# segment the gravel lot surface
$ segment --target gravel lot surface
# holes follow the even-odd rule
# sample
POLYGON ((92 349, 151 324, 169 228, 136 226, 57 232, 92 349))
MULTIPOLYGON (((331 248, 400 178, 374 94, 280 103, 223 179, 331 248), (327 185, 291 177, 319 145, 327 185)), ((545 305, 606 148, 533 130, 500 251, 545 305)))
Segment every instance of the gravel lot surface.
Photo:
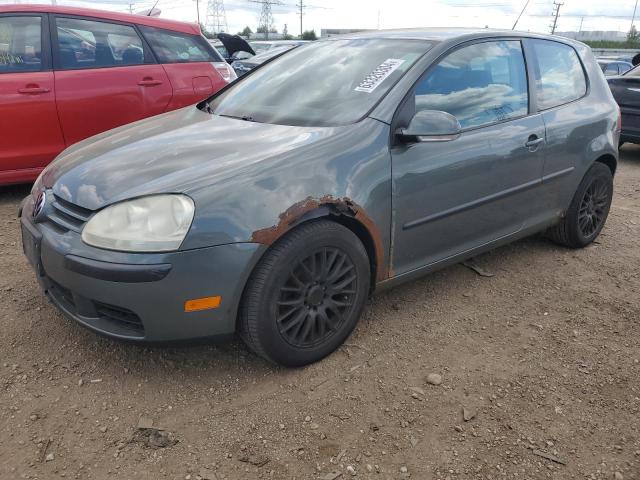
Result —
POLYGON ((373 298, 349 344, 319 364, 297 370, 278 369, 249 354, 242 344, 149 347, 121 344, 96 336, 64 318, 43 296, 22 254, 16 210, 28 187, 0 188, 0 478, 159 479, 403 479, 640 479, 640 147, 626 146, 616 179, 616 195, 607 226, 596 244, 580 252, 560 248, 541 238, 528 239, 475 259, 477 264, 495 276, 485 278, 460 264, 373 298))

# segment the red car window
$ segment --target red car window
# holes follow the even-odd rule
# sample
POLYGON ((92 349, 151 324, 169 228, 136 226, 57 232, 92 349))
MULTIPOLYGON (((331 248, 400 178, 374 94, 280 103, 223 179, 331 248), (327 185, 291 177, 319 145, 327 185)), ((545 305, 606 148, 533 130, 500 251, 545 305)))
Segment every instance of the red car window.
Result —
POLYGON ((14 16, 12 17, 0 17, 0 73, 11 73, 40 71, 42 67, 41 46, 41 18, 34 16, 14 16))
POLYGON ((57 18, 56 22, 60 62, 60 66, 64 69, 95 68, 139 65, 145 63, 145 55, 143 42, 133 27, 105 22, 68 18, 57 18))

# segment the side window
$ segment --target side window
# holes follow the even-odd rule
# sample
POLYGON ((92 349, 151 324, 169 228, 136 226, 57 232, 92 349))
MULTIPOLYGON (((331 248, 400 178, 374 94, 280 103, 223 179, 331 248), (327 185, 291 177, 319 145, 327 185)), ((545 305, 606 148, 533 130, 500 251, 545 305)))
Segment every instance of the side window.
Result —
POLYGON ((557 42, 545 40, 532 40, 533 48, 537 60, 539 76, 536 87, 538 104, 539 109, 544 110, 568 103, 582 97, 586 94, 587 86, 585 75, 581 63, 575 50, 570 46, 557 42))
POLYGON ((618 75, 618 64, 616 63, 610 63, 605 66, 604 74, 607 76, 611 76, 618 75))
POLYGON ((458 49, 444 59, 423 78, 415 88, 416 111, 425 110, 435 110, 444 111, 453 115, 458 119, 463 129, 487 125, 528 115, 528 83, 522 46, 519 41, 494 41, 480 43, 458 49))
POLYGON ((42 67, 41 36, 41 16, 2 16, 0 20, 0 74, 5 73, 28 72, 40 71, 42 67))
POLYGON ((134 28, 130 26, 97 21, 68 18, 57 18, 56 23, 58 55, 61 69, 68 69, 97 68, 136 65, 145 63, 144 47, 141 39, 134 28))
POLYGON ((161 63, 211 62, 221 62, 223 61, 219 54, 208 43, 205 39, 198 35, 189 35, 167 30, 150 27, 140 26, 143 34, 161 63))

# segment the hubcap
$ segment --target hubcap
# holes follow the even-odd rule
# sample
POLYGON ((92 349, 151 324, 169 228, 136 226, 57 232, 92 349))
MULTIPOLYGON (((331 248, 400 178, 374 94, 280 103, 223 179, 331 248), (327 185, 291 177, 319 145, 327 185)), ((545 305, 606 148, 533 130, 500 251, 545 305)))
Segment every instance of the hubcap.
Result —
POLYGON ((336 247, 325 247, 316 250, 292 267, 287 282, 280 288, 279 297, 276 303, 276 316, 279 332, 287 342, 294 346, 306 348, 315 346, 329 339, 345 322, 353 308, 357 287, 357 278, 355 266, 347 254, 336 247))
POLYGON ((604 221, 609 200, 609 187, 603 180, 597 179, 590 184, 585 193, 581 202, 578 217, 580 232, 587 238, 592 237, 602 225, 604 221))

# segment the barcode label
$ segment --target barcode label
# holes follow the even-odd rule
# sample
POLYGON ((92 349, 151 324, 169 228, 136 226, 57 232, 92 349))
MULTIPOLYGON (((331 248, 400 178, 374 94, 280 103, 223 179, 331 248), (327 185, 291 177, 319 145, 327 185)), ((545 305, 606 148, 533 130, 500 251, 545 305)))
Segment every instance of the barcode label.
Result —
POLYGON ((398 68, 404 63, 404 59, 387 59, 380 65, 373 70, 355 89, 355 91, 371 93, 387 78, 398 68))

